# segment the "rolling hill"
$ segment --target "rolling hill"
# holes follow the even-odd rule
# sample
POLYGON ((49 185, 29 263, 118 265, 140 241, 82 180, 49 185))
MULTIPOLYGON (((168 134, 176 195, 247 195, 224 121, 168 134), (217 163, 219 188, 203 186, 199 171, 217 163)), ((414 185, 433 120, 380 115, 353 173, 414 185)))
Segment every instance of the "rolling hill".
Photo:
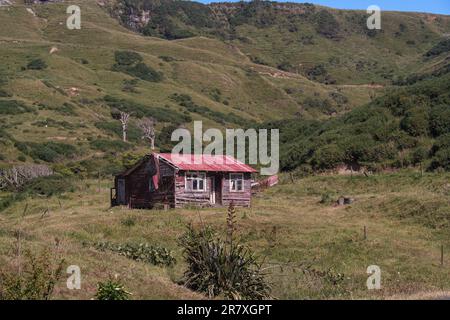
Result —
POLYGON ((146 152, 147 146, 140 138, 137 122, 143 115, 157 119, 157 148, 166 149, 170 146, 168 133, 178 126, 190 126, 193 120, 203 120, 205 127, 247 127, 275 121, 301 123, 306 120, 326 123, 387 93, 394 87, 445 75, 448 70, 448 47, 449 17, 429 14, 389 12, 383 13, 383 30, 371 32, 364 28, 366 12, 338 10, 305 4, 282 4, 266 2, 201 4, 182 1, 77 1, 82 10, 82 30, 69 30, 65 27, 67 2, 61 1, 34 1, 30 4, 17 0, 0 7, 0 53, 3 61, 0 67, 1 161, 7 166, 24 162, 49 163, 56 167, 70 168, 70 172, 91 171, 93 167, 109 174, 123 166, 117 154, 146 152), (121 124, 111 115, 118 110, 133 112, 128 143, 121 142, 121 124))

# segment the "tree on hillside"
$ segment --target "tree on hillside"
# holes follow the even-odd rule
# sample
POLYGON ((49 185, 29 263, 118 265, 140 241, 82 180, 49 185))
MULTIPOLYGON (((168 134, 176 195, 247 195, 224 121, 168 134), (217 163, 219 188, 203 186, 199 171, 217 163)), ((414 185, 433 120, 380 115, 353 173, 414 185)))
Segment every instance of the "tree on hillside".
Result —
POLYGON ((126 142, 127 140, 127 132, 129 119, 131 114, 121 111, 120 114, 120 121, 122 125, 123 141, 126 142))
POLYGON ((139 126, 143 132, 142 140, 143 139, 148 139, 151 145, 151 150, 154 150, 155 146, 155 136, 156 138, 155 129, 156 121, 152 118, 144 118, 139 122, 139 126))

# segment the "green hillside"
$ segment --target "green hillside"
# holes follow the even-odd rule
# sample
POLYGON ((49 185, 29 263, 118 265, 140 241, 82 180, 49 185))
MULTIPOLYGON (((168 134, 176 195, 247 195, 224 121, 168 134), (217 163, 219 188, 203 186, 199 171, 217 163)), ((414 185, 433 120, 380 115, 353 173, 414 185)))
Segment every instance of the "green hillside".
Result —
POLYGON ((111 9, 113 16, 117 16, 123 25, 147 35, 170 39, 188 38, 197 35, 206 35, 223 40, 237 47, 254 62, 301 74, 315 81, 330 84, 346 84, 389 83, 399 77, 419 70, 427 64, 422 58, 422 54, 434 46, 450 30, 450 19, 446 16, 426 14, 391 12, 382 12, 382 30, 369 30, 366 25, 368 15, 363 11, 348 11, 331 9, 310 4, 280 3, 265 1, 258 1, 204 5, 187 1, 118 0, 112 2, 111 9), (136 23, 136 18, 141 18, 140 22, 136 23))
MULTIPOLYGON (((26 4, 18 0, 12 5, 0 7, 0 54, 2 58, 0 69, 0 141, 2 145, 0 157, 4 167, 25 162, 49 163, 67 173, 100 171, 109 174, 123 168, 122 155, 148 153, 148 145, 141 138, 138 122, 141 117, 154 117, 157 122, 157 147, 166 151, 170 144, 170 131, 179 126, 190 127, 193 120, 204 120, 204 127, 248 127, 276 121, 283 131, 283 123, 293 123, 292 128, 303 127, 305 123, 315 123, 345 131, 345 120, 355 113, 340 117, 353 109, 362 110, 396 86, 407 87, 431 78, 442 77, 437 82, 448 80, 448 46, 449 16, 388 12, 383 15, 382 31, 366 32, 364 12, 335 10, 306 4, 280 4, 261 2, 204 5, 185 1, 76 1, 82 9, 82 30, 69 30, 65 27, 67 2, 26 4), (128 142, 121 142, 121 125, 113 115, 119 111, 132 112, 128 142), (144 17, 139 24, 132 24, 136 17, 144 17)), ((422 145, 429 150, 434 138, 428 129, 413 135, 414 147, 422 145)), ((339 155, 338 159, 391 164, 399 159, 397 154, 379 158, 367 157, 355 159, 339 155)), ((282 167, 288 170, 313 160, 310 154, 282 167)), ((295 145, 311 138, 306 135, 295 138, 295 145)), ((319 149, 330 142, 321 142, 312 149, 319 149)), ((392 147, 392 153, 402 151, 404 147, 392 147)), ((283 146, 282 150, 290 150, 292 143, 283 146)), ((403 114, 394 116, 399 123, 403 114)), ((322 169, 323 165, 312 165, 316 169, 322 169)), ((289 162, 289 156, 281 162, 289 162)))

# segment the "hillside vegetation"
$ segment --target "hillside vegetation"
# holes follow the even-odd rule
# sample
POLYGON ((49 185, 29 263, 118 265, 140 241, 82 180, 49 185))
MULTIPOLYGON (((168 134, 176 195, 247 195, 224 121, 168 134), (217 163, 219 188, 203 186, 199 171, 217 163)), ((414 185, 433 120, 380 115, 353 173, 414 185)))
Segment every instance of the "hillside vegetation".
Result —
POLYGON ((203 35, 223 40, 236 46, 255 63, 272 66, 282 70, 301 74, 312 80, 329 84, 346 84, 389 83, 402 76, 421 70, 427 63, 423 61, 422 54, 426 52, 426 57, 432 57, 448 51, 448 41, 442 39, 443 34, 448 34, 450 26, 450 19, 446 16, 426 14, 391 12, 382 12, 382 30, 369 30, 366 25, 368 14, 363 11, 335 10, 306 3, 302 4, 259 1, 228 3, 216 3, 205 5, 189 1, 118 0, 110 2, 112 15, 118 17, 122 24, 145 35, 160 37, 166 39, 180 39, 203 35))
POLYGON ((234 44, 219 38, 198 36, 175 41, 169 41, 137 34, 126 29, 108 14, 108 8, 91 1, 78 1, 83 13, 81 30, 68 30, 65 25, 67 4, 62 2, 23 5, 23 1, 16 0, 13 5, 1 7, 0 53, 3 59, 0 68, 0 141, 2 145, 0 156, 5 166, 25 162, 63 163, 75 173, 90 171, 93 167, 109 173, 122 166, 116 155, 126 150, 136 153, 148 152, 148 146, 140 139, 136 121, 143 117, 153 117, 157 122, 157 147, 163 148, 167 141, 167 134, 177 126, 190 126, 193 120, 204 120, 204 127, 230 127, 247 125, 272 119, 297 118, 326 118, 333 114, 346 112, 356 106, 368 101, 382 90, 353 87, 327 86, 308 79, 300 74, 285 72, 272 67, 254 63, 234 44), (120 123, 111 116, 118 110, 133 112, 129 128, 129 142, 121 143, 120 123), (178 95, 184 100, 174 99, 178 95))

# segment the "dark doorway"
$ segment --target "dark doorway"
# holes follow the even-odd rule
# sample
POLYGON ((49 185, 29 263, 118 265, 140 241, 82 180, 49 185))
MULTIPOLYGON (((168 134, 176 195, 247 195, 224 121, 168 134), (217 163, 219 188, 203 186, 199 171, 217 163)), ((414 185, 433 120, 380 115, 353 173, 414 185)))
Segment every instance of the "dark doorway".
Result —
POLYGON ((215 185, 215 203, 218 205, 222 205, 222 174, 217 174, 215 177, 214 181, 215 185))

